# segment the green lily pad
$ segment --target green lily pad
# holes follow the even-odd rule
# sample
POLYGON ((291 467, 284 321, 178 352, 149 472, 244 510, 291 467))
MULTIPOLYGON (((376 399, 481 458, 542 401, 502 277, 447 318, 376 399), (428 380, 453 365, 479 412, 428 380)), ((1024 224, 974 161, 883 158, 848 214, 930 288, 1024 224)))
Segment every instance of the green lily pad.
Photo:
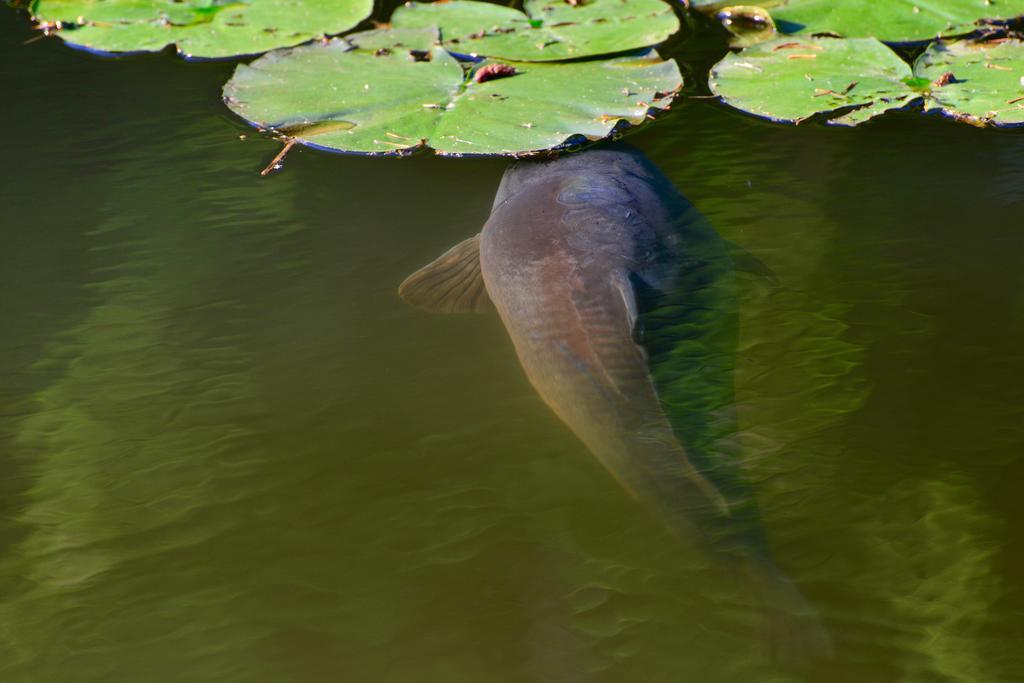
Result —
POLYGON ((840 125, 856 125, 887 111, 904 107, 920 95, 912 85, 913 74, 909 65, 890 49, 876 39, 789 38, 768 41, 729 55, 711 69, 710 90, 732 106, 771 120, 794 123, 818 114, 840 114, 828 122, 840 125))
POLYGON ((422 28, 435 26, 440 29, 444 45, 454 53, 527 61, 550 61, 586 57, 627 51, 660 43, 679 30, 679 21, 672 7, 661 0, 591 0, 573 5, 563 0, 527 0, 524 5, 525 13, 505 6, 471 0, 454 0, 437 3, 409 3, 397 9, 391 20, 395 28, 422 28))
MULTIPOLYGON (((974 31, 981 20, 1006 20, 1024 15, 1024 0, 763 0, 747 3, 769 8, 780 32, 790 34, 832 33, 849 38, 872 37, 891 43, 909 43, 927 41, 939 36, 956 36, 974 31)), ((715 11, 731 3, 720 0, 691 0, 690 5, 702 11, 715 11)))
POLYGON ((1024 44, 1019 39, 987 42, 962 41, 933 43, 915 62, 915 75, 934 83, 926 103, 926 111, 938 111, 964 121, 981 125, 1012 126, 1024 125, 1024 44))
POLYGON ((665 109, 683 82, 676 63, 661 60, 654 52, 612 59, 558 64, 486 61, 468 71, 440 45, 416 50, 437 33, 427 29, 389 29, 269 53, 248 65, 240 65, 224 89, 225 102, 233 111, 256 126, 279 133, 290 140, 336 151, 377 154, 403 154, 428 146, 443 154, 513 155, 557 148, 578 135, 593 140, 609 136, 620 121, 640 125, 653 109, 665 109))
POLYGON ((299 44, 315 38, 344 32, 365 19, 373 11, 373 0, 37 0, 31 7, 33 17, 71 45, 105 53, 157 51, 172 44, 186 57, 217 58, 260 53, 275 48, 299 44))

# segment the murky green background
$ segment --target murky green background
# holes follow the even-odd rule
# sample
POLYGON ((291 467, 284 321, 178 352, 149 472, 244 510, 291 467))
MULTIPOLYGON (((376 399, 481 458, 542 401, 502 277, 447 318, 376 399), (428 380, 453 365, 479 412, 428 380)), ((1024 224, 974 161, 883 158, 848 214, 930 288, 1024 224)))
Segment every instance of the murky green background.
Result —
MULTIPOLYGON (((1019 529, 1024 520, 1024 138, 906 114, 853 130, 771 126, 702 99, 685 102, 670 116, 632 138, 725 235, 770 265, 779 283, 745 282, 738 383, 744 442, 776 558, 820 608, 837 644, 837 658, 803 673, 786 672, 762 660, 748 598, 626 496, 530 389, 496 316, 436 317, 408 309, 394 293, 403 277, 482 225, 505 163, 499 160, 369 159, 297 150, 277 176, 256 174, 278 148, 233 119, 218 100, 231 63, 188 64, 164 54, 107 61, 49 40, 31 43, 26 19, 0 7, 0 115, 3 122, 0 255, 0 680, 50 683, 200 681, 407 683, 822 681, 1016 681, 1024 676, 1024 562, 1019 529)), ((697 71, 721 51, 683 45, 676 51, 697 71)))

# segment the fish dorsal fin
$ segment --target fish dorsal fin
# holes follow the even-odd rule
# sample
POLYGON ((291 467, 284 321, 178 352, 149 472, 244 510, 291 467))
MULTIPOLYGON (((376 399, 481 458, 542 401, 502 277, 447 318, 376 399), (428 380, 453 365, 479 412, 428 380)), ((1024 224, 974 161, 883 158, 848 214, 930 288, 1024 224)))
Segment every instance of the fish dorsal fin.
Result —
POLYGON ((453 247, 429 264, 418 270, 403 281, 398 290, 399 295, 404 301, 417 308, 433 313, 458 313, 492 311, 492 305, 486 291, 480 267, 479 248, 480 235, 478 234, 453 247))

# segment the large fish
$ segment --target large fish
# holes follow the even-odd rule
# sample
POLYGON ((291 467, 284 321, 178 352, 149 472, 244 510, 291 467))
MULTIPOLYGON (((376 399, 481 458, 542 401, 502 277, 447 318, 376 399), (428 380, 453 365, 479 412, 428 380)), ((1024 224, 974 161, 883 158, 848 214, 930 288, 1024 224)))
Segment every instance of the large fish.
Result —
POLYGON ((812 606, 773 564, 760 526, 753 497, 736 456, 733 378, 737 323, 734 262, 724 241, 671 183, 641 152, 621 143, 543 162, 516 162, 505 172, 483 232, 461 243, 403 281, 398 293, 410 304, 433 312, 460 312, 496 309, 509 333, 523 368, 539 394, 629 492, 653 508, 678 535, 700 538, 751 576, 767 614, 771 646, 781 658, 800 659, 829 654, 829 639, 812 606))

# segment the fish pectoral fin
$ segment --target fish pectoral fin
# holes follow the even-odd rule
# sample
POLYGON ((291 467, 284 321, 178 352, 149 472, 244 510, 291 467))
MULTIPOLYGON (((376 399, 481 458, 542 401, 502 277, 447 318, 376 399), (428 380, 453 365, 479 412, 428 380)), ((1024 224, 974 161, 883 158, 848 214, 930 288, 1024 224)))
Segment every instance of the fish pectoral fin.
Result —
POLYGON ((619 272, 613 274, 613 285, 620 296, 622 301, 626 318, 626 323, 631 334, 635 333, 639 316, 637 304, 637 299, 632 278, 627 274, 619 272))
POLYGON ((398 290, 399 295, 406 303, 423 310, 436 313, 457 313, 480 312, 492 310, 493 306, 486 291, 480 266, 479 249, 479 234, 454 246, 431 263, 416 271, 402 282, 398 290))

